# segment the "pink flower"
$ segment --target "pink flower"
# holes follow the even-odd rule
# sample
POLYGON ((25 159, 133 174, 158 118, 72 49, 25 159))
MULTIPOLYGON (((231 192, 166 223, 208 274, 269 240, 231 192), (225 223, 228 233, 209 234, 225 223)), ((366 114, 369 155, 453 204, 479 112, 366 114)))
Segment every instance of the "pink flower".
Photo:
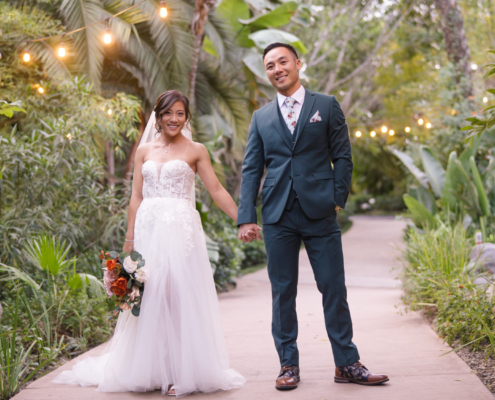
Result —
POLYGON ((112 283, 116 280, 118 276, 118 272, 115 271, 117 270, 108 271, 110 270, 104 270, 104 275, 103 279, 105 288, 107 293, 109 297, 112 297, 114 293, 111 291, 111 287, 112 283))

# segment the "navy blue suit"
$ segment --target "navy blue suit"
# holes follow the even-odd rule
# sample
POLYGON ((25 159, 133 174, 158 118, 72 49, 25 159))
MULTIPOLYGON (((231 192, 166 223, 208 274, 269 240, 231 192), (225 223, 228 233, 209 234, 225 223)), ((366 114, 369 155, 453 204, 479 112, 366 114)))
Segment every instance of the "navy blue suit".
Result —
POLYGON ((348 130, 344 115, 334 96, 328 96, 306 90, 304 103, 293 134, 287 128, 276 100, 255 112, 252 118, 242 171, 242 178, 237 225, 257 222, 256 202, 265 166, 267 172, 262 191, 263 205, 262 209, 263 231, 268 260, 268 271, 272 287, 272 332, 282 365, 299 365, 299 356, 297 346, 297 316, 295 306, 297 291, 299 248, 303 240, 314 272, 317 285, 322 295, 326 329, 331 343, 336 366, 348 365, 360 360, 357 348, 352 342, 352 323, 347 303, 340 229, 336 221, 336 205, 344 208, 348 196, 353 168, 348 130), (310 122, 311 118, 318 111, 322 121, 310 122))

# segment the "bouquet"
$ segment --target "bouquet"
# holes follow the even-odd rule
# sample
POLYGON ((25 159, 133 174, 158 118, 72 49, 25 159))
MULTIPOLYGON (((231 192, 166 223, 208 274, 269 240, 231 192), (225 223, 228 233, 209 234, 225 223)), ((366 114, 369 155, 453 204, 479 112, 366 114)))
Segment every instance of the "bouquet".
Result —
POLYGON ((116 251, 104 252, 102 249, 99 257, 102 261, 102 266, 104 270, 104 275, 103 280, 106 291, 109 297, 114 299, 116 307, 113 314, 115 316, 120 312, 130 309, 134 316, 139 316, 141 301, 144 290, 144 284, 148 276, 147 269, 144 267, 145 261, 137 251, 117 253, 116 251))

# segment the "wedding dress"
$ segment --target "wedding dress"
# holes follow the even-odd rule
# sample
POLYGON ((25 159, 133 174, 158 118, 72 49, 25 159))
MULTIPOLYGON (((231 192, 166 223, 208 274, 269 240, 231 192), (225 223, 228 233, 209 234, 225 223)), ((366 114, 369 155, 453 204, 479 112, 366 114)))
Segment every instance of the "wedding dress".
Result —
POLYGON ((145 288, 139 317, 133 316, 129 310, 120 313, 114 335, 100 357, 87 357, 75 365, 71 371, 64 371, 53 382, 86 386, 98 385, 98 391, 107 392, 135 391, 140 392, 161 389, 163 394, 167 392, 169 385, 173 385, 178 396, 198 391, 205 392, 238 388, 244 385, 246 379, 236 371, 230 368, 220 320, 218 301, 200 218, 193 204, 195 173, 186 161, 174 160, 162 164, 148 159, 142 166, 143 182, 143 200, 138 209, 135 221, 134 247, 144 258, 149 275, 145 288))

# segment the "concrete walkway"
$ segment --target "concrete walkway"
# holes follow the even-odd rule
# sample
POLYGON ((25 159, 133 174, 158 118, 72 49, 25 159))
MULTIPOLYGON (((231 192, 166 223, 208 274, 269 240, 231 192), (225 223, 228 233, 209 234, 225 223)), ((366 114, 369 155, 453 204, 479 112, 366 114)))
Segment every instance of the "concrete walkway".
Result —
MULTIPOLYGON (((190 399, 284 399, 321 400, 325 399, 402 400, 410 399, 433 400, 472 400, 493 399, 492 395, 454 352, 440 358, 441 353, 450 350, 426 323, 415 313, 400 315, 396 307, 400 305, 401 291, 396 278, 400 267, 397 259, 404 223, 387 217, 355 217, 353 228, 343 236, 349 302, 354 324, 354 337, 364 364, 375 373, 387 373, 390 377, 389 383, 374 388, 350 384, 337 384, 333 382, 333 364, 330 345, 324 329, 321 301, 305 251, 301 251, 298 302, 300 363, 302 380, 298 389, 290 392, 279 392, 274 389, 274 381, 279 369, 278 359, 270 332, 271 306, 271 293, 266 268, 241 279, 236 290, 219 296, 224 328, 232 366, 247 377, 248 382, 244 388, 235 391, 190 395, 190 399)), ((116 399, 164 399, 158 391, 150 393, 100 393, 91 388, 52 384, 51 380, 62 370, 70 368, 74 361, 67 364, 32 384, 13 398, 17 400, 116 399)), ((101 346, 89 352, 96 356, 101 350, 101 346)))

